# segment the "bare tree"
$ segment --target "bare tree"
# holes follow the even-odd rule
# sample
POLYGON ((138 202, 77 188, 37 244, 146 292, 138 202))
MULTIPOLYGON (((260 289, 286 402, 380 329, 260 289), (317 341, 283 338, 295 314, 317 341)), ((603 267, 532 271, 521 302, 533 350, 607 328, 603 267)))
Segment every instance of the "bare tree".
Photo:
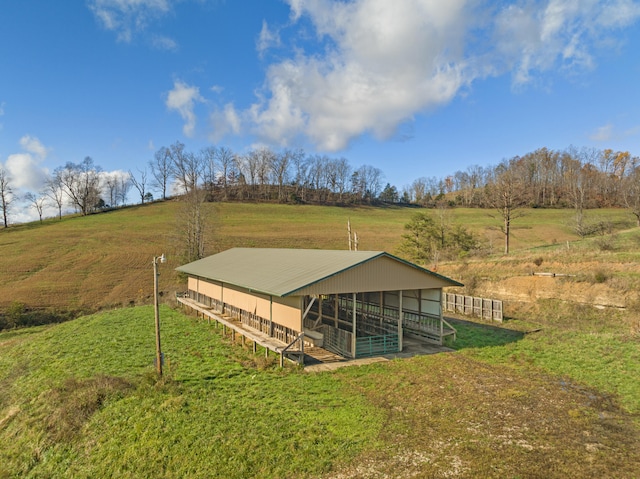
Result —
POLYGON ((58 216, 61 221, 62 218, 62 208, 64 204, 64 200, 65 196, 63 185, 61 180, 60 171, 56 170, 53 175, 46 180, 44 194, 54 202, 58 210, 58 216))
POLYGON ((8 228, 8 215, 11 203, 14 199, 14 196, 11 184, 12 180, 7 171, 4 167, 0 166, 0 208, 2 211, 4 228, 8 228))
POLYGON ((594 162, 599 154, 597 150, 593 149, 583 149, 579 150, 571 147, 563 158, 565 164, 564 171, 568 195, 575 211, 575 230, 581 236, 587 234, 588 229, 585 225, 584 210, 588 205, 593 195, 593 186, 598 176, 598 172, 594 162))
POLYGON ((132 176, 128 173, 126 174, 122 174, 118 175, 117 201, 122 205, 126 205, 127 201, 128 194, 131 188, 132 184, 131 180, 132 176))
POLYGON ((189 177, 189 159, 187 158, 189 154, 185 149, 185 145, 182 143, 177 141, 169 147, 169 153, 171 161, 171 168, 172 176, 182 189, 184 194, 187 194, 192 186, 192 182, 189 177))
POLYGON ((147 192, 146 188, 147 184, 147 172, 146 168, 142 170, 138 169, 139 175, 139 179, 135 177, 135 175, 129 169, 129 178, 131 183, 138 192, 141 200, 140 203, 144 204, 146 197, 147 192))
POLYGON ((86 157, 81 163, 76 164, 69 162, 63 167, 56 170, 56 174, 59 175, 61 184, 65 192, 68 196, 71 202, 83 215, 87 215, 98 203, 100 199, 100 167, 96 166, 90 157, 86 157))
POLYGON ((184 260, 189 262, 203 258, 205 256, 206 248, 210 236, 209 231, 211 227, 207 213, 206 192, 202 189, 195 187, 181 197, 182 208, 180 208, 178 215, 178 230, 181 235, 177 238, 179 242, 179 248, 183 253, 184 260))
POLYGON ((363 165, 354 172, 352 176, 352 185, 353 191, 360 200, 365 200, 371 203, 377 198, 381 190, 382 171, 379 169, 369 165, 363 165))
POLYGON ((216 149, 216 159, 219 166, 219 181, 223 188, 224 198, 226 201, 228 194, 229 178, 236 176, 235 156, 231 150, 225 147, 221 147, 216 149))
POLYGON ((339 201, 342 202, 343 196, 348 189, 349 181, 351 174, 351 168, 346 158, 342 157, 334 161, 335 183, 334 192, 338 193, 339 197, 339 201))
POLYGON ((120 198, 119 191, 120 184, 119 177, 119 172, 114 172, 112 173, 107 173, 103 174, 103 185, 108 197, 109 206, 114 207, 118 206, 119 196, 120 198))
POLYGON ((244 181, 250 186, 252 196, 254 194, 257 186, 259 165, 260 159, 258 152, 256 150, 252 150, 245 155, 236 156, 236 164, 240 174, 244 177, 244 181))
POLYGON ((39 220, 42 224, 43 218, 43 212, 46 205, 47 200, 47 196, 42 192, 37 195, 31 192, 25 193, 24 199, 30 203, 30 207, 35 209, 39 216, 39 220))
POLYGON ((256 150, 257 158, 257 170, 256 170, 258 181, 260 186, 261 194, 264 199, 268 198, 269 185, 271 184, 271 174, 273 170, 272 165, 275 160, 276 155, 270 148, 264 147, 256 150))
POLYGON ((622 189, 623 189, 624 204, 636 218, 637 227, 640 227, 640 157, 635 157, 630 160, 630 167, 627 175, 625 176, 622 189))
POLYGON ((200 153, 202 163, 203 175, 203 185, 210 197, 212 197, 214 193, 218 173, 216 164, 217 156, 217 149, 214 145, 209 147, 203 148, 200 153))
POLYGON ((309 162, 305 155, 303 150, 296 150, 295 154, 292 158, 292 163, 294 172, 294 179, 293 181, 296 188, 296 196, 297 194, 302 202, 306 201, 306 190, 308 183, 308 176, 309 162))
POLYGON ((487 197, 489 204, 499 212, 502 222, 501 229, 505 240, 504 253, 509 255, 511 232, 511 222, 523 215, 516 210, 525 204, 524 203, 521 178, 516 174, 514 167, 514 163, 519 159, 515 158, 508 162, 506 160, 496 167, 495 172, 495 176, 491 184, 488 185, 487 197))
POLYGON ((153 187, 157 188, 161 192, 163 201, 167 196, 167 191, 172 174, 172 167, 170 150, 165 147, 161 147, 155 154, 153 160, 149 161, 149 164, 153 178, 153 187))
POLYGON ((283 187, 288 180, 289 171, 292 159, 295 153, 291 150, 286 149, 278 154, 274 154, 270 165, 273 175, 278 187, 278 200, 281 201, 285 200, 283 187))

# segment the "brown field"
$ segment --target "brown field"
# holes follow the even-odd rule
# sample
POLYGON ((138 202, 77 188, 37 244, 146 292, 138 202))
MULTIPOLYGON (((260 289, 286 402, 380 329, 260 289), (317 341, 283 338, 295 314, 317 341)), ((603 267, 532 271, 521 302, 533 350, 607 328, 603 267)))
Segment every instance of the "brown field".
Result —
MULTIPOLYGON (((0 309, 19 301, 30 308, 91 310, 149 303, 152 295, 152 257, 167 253, 168 263, 161 266, 160 289, 169 297, 184 287, 184 282, 173 270, 180 264, 179 201, 168 201, 83 217, 74 217, 16 226, 0 231, 0 309)), ((527 210, 526 215, 513 223, 512 255, 503 257, 499 222, 491 210, 455 209, 449 211, 452 221, 463 224, 477 235, 483 245, 482 255, 441 263, 438 271, 467 283, 467 292, 491 295, 504 295, 506 299, 523 300, 534 290, 542 297, 557 292, 559 281, 531 280, 531 271, 547 271, 577 275, 571 280, 562 280, 570 287, 573 296, 585 293, 592 297, 594 285, 603 303, 617 305, 632 301, 640 283, 638 268, 640 243, 637 229, 621 235, 615 240, 621 247, 612 251, 601 251, 590 242, 578 242, 570 227, 571 210, 527 210), (597 283, 593 275, 599 271, 607 280, 597 283), (534 264, 535 258, 544 258, 540 267, 534 264)), ((360 250, 384 250, 396 254, 404 232, 403 226, 415 212, 415 208, 335 207, 267 204, 207 203, 210 231, 207 252, 213 253, 237 246, 347 249, 347 219, 358 234, 360 250)), ((631 216, 624 209, 591 212, 594 220, 606 217, 620 229, 631 225, 631 216)))

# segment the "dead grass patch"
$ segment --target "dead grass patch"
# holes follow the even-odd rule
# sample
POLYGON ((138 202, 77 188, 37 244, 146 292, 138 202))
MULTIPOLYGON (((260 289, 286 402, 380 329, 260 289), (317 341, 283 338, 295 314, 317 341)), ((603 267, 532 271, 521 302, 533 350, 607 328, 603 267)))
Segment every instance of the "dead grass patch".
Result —
POLYGON ((56 442, 70 442, 78 435, 94 413, 101 409, 106 401, 122 397, 133 388, 132 384, 123 378, 102 375, 95 377, 81 380, 73 378, 66 379, 62 385, 44 393, 41 398, 48 412, 45 421, 45 427, 52 440, 56 442))
POLYGON ((375 367, 362 374, 341 373, 350 387, 358 390, 387 415, 381 439, 385 447, 365 454, 351 465, 326 477, 333 479, 348 477, 370 478, 389 477, 401 478, 422 477, 546 477, 551 478, 634 477, 640 474, 640 457, 632 454, 640 445, 640 438, 632 417, 621 410, 611 398, 591 390, 541 374, 536 370, 525 368, 521 370, 488 364, 458 354, 416 358, 412 359, 412 367, 393 363, 375 367))

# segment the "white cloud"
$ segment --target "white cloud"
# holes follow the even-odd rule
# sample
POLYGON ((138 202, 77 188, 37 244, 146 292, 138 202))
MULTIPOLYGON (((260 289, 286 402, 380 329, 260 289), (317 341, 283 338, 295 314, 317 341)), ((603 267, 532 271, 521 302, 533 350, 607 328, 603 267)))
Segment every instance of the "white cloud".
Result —
POLYGON ((266 141, 288 144, 299 134, 307 136, 319 147, 326 150, 339 150, 345 148, 351 139, 367 131, 382 139, 394 134, 399 124, 412 118, 415 113, 449 102, 462 87, 468 83, 467 64, 462 54, 464 36, 471 12, 463 0, 443 2, 416 0, 359 0, 347 3, 324 0, 309 1, 298 0, 290 2, 293 18, 309 17, 315 27, 320 42, 324 42, 327 51, 323 56, 299 54, 296 58, 271 65, 268 70, 265 88, 268 93, 250 108, 249 112, 259 137, 266 141))
POLYGON ((37 191, 44 185, 48 172, 42 165, 48 153, 48 148, 44 147, 38 139, 29 135, 25 135, 20 140, 20 144, 24 152, 17 153, 9 155, 5 163, 5 167, 12 179, 12 186, 16 189, 33 191, 37 191))
MULTIPOLYGON (((379 138, 388 138, 416 115, 448 103, 478 79, 511 73, 514 87, 526 86, 548 71, 576 72, 595 68, 596 47, 601 47, 615 29, 632 24, 640 18, 640 6, 630 0, 521 0, 499 3, 482 0, 355 0, 347 2, 328 0, 288 0, 293 27, 307 33, 309 22, 315 31, 317 40, 313 50, 302 51, 295 47, 293 57, 269 65, 263 89, 254 104, 244 111, 228 110, 214 113, 214 127, 220 132, 226 116, 236 122, 240 117, 250 125, 260 141, 285 145, 302 136, 312 140, 317 148, 336 151, 344 148, 355 138, 368 132, 379 138)), ((280 39, 264 22, 256 47, 260 53, 280 39)), ((237 131, 235 127, 229 126, 227 131, 237 131)))
POLYGON ((20 144, 24 150, 35 155, 42 160, 47 156, 49 149, 42 144, 38 138, 28 135, 24 135, 20 140, 20 144))
POLYGON ((151 40, 153 47, 159 50, 176 51, 178 50, 178 45, 176 41, 171 38, 165 36, 159 35, 153 35, 151 40))
POLYGON ((242 120, 239 113, 232 104, 228 104, 221 110, 214 110, 210 117, 210 121, 212 129, 209 137, 212 142, 216 143, 223 139, 226 135, 239 135, 242 130, 242 120))
POLYGON ((605 39, 612 41, 609 37, 614 30, 632 24, 640 18, 640 5, 627 0, 598 1, 594 0, 551 0, 547 2, 515 3, 499 12, 496 19, 495 39, 498 53, 504 55, 513 70, 514 83, 518 85, 530 82, 533 75, 558 67, 569 72, 593 69, 596 65, 594 55, 595 45, 605 39))
POLYGON ((589 137, 591 140, 601 142, 609 141, 613 138, 613 134, 614 128, 612 124, 607 124, 596 129, 589 137))
POLYGON ((136 32, 145 30, 150 22, 170 12, 172 7, 172 0, 89 0, 89 7, 100 24, 106 29, 115 32, 119 41, 130 42, 136 32))
POLYGON ((270 48, 276 46, 280 46, 281 42, 279 32, 271 30, 268 25, 266 21, 263 21, 262 28, 256 43, 256 47, 258 51, 261 56, 270 48))
POLYGON ((640 126, 631 127, 624 130, 617 129, 613 124, 609 123, 598 128, 588 136, 590 140, 600 142, 609 142, 622 140, 631 137, 640 136, 640 126))
POLYGON ((196 120, 196 116, 194 111, 196 102, 203 102, 204 100, 201 96, 197 87, 190 86, 180 80, 174 81, 174 88, 168 92, 167 98, 165 103, 168 109, 177 111, 181 116, 185 122, 183 129, 183 133, 188 137, 192 137, 195 130, 196 120))

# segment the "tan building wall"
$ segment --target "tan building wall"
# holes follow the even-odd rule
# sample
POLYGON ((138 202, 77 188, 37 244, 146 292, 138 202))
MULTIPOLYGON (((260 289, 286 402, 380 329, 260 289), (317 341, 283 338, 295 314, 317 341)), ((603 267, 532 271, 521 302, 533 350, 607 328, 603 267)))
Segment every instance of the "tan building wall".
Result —
POLYGON ((212 283, 205 280, 194 278, 189 278, 189 289, 196 291, 218 301, 222 301, 222 286, 218 284, 212 283))
POLYGON ((200 278, 188 277, 188 288, 194 291, 251 313, 296 331, 301 332, 301 309, 302 299, 298 296, 282 298, 269 296, 251 292, 233 286, 216 284, 200 278))
POLYGON ((302 304, 302 298, 298 296, 281 298, 275 297, 273 299, 273 316, 272 320, 276 323, 280 324, 293 330, 298 332, 302 332, 302 314, 301 310, 302 304))

